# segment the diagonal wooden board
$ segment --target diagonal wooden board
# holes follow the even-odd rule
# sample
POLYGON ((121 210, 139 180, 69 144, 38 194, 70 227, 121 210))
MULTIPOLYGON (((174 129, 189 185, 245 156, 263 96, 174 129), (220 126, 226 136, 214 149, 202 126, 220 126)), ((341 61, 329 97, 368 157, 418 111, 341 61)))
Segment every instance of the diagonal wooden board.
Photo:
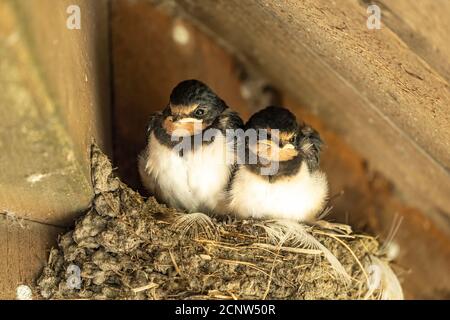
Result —
POLYGON ((398 0, 394 1, 384 0, 364 0, 363 3, 374 3, 380 6, 382 10, 382 20, 385 25, 399 36, 404 43, 413 51, 429 64, 433 69, 439 73, 449 82, 450 80, 450 19, 447 18, 450 11, 450 2, 446 0, 425 0, 417 1, 413 3, 408 0, 398 0))
MULTIPOLYGON (((251 64, 255 65, 269 77, 275 84, 291 93, 296 99, 325 121, 328 126, 344 136, 346 140, 368 159, 373 166, 387 176, 410 204, 424 210, 443 229, 449 232, 450 200, 450 94, 449 85, 444 76, 424 59, 424 53, 419 54, 393 30, 382 23, 382 30, 369 30, 366 25, 367 15, 367 4, 358 0, 346 1, 310 0, 300 1, 248 1, 228 0, 208 1, 176 0, 178 4, 202 26, 225 41, 251 64)), ((415 2, 415 10, 425 15, 434 15, 435 19, 447 19, 450 10, 449 6, 439 7, 443 12, 422 11, 416 7, 424 6, 432 0, 415 2)), ((450 41, 432 40, 448 48, 450 41)), ((437 66, 449 64, 447 59, 433 65, 437 66)))

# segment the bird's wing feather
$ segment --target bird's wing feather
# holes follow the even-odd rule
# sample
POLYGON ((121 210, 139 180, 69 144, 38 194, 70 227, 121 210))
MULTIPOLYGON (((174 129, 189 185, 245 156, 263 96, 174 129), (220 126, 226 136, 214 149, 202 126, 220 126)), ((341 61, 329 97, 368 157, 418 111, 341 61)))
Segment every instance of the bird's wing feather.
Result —
POLYGON ((227 108, 222 114, 220 114, 216 121, 217 121, 217 128, 223 132, 227 129, 236 129, 243 128, 244 125, 242 120, 238 114, 238 113, 231 110, 231 109, 227 108))
POLYGON ((155 128, 158 120, 161 119, 162 115, 163 115, 162 112, 158 112, 151 115, 147 126, 147 138, 155 128))
POLYGON ((320 154, 323 145, 323 141, 317 131, 311 127, 306 125, 300 129, 301 137, 301 144, 300 142, 301 149, 305 156, 309 168, 312 170, 318 169, 319 165, 320 158, 320 154))
MULTIPOLYGON (((244 124, 241 118, 237 112, 233 111, 228 107, 216 120, 216 127, 225 135, 227 129, 243 129, 244 124)), ((236 171, 238 167, 237 163, 233 163, 230 167, 231 175, 228 183, 226 189, 228 191, 230 190, 233 178, 236 171)), ((232 142, 237 151, 237 146, 243 142, 238 136, 236 141, 233 140, 232 142)))

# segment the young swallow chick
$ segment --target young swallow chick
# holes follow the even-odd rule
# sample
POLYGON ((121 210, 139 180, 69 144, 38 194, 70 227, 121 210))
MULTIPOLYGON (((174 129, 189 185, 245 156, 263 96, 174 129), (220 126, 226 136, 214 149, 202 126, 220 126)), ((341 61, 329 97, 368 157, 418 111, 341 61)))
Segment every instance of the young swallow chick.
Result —
POLYGON ((228 107, 208 86, 197 80, 187 80, 180 83, 173 89, 168 106, 162 111, 152 116, 149 123, 147 145, 139 157, 139 170, 142 181, 147 190, 159 200, 173 207, 190 212, 200 212, 212 214, 222 206, 227 188, 232 172, 235 167, 235 142, 226 138, 226 129, 243 128, 243 123, 239 116, 228 107))
POLYGON ((229 193, 228 205, 230 211, 240 217, 247 218, 262 218, 294 220, 300 222, 314 220, 324 207, 328 193, 328 186, 326 176, 319 169, 319 154, 321 150, 322 141, 317 132, 309 126, 297 123, 295 116, 285 108, 271 106, 254 114, 246 123, 245 164, 240 165, 234 175, 229 193))

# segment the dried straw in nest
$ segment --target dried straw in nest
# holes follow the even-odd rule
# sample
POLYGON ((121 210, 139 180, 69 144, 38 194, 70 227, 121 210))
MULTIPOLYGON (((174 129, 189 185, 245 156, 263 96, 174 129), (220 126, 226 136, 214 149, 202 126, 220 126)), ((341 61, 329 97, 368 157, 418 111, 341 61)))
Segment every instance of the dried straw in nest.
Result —
POLYGON ((51 250, 48 262, 37 282, 36 290, 42 298, 63 299, 355 299, 402 298, 402 291, 397 279, 386 261, 379 257, 379 244, 375 238, 364 235, 352 234, 350 227, 322 221, 313 226, 277 221, 218 221, 200 213, 184 214, 160 204, 152 197, 146 200, 115 177, 108 159, 95 145, 92 152, 92 173, 95 196, 90 210, 76 222, 75 228, 59 238, 58 247, 51 250))

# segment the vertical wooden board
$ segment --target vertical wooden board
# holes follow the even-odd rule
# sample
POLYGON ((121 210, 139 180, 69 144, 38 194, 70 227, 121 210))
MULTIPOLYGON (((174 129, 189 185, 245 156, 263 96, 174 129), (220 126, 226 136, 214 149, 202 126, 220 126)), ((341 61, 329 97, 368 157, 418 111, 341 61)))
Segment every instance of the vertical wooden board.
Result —
POLYGON ((49 249, 56 244, 57 235, 61 233, 64 229, 38 223, 28 221, 12 216, 7 216, 1 213, 0 221, 0 299, 15 299, 17 286, 22 284, 32 286, 35 284, 35 279, 39 274, 44 266, 48 257, 49 249))
POLYGON ((243 116, 249 116, 246 101, 241 97, 238 76, 233 57, 214 41, 182 18, 173 18, 166 11, 156 7, 146 1, 119 1, 112 2, 112 35, 114 82, 114 92, 115 158, 119 173, 126 182, 135 187, 139 186, 136 161, 137 156, 145 144, 145 130, 150 113, 161 110, 167 105, 171 89, 180 81, 193 78, 201 80, 209 85, 233 108, 240 111, 243 116))
POLYGON ((90 177, 90 145, 93 137, 107 147, 110 134, 107 128, 108 118, 105 112, 108 107, 107 73, 104 69, 108 64, 107 56, 103 52, 107 50, 105 42, 99 41, 93 35, 100 31, 106 34, 106 18, 97 17, 95 13, 102 9, 86 2, 78 2, 85 17, 82 21, 83 30, 73 30, 78 36, 70 36, 66 27, 66 8, 69 2, 44 1, 37 2, 11 1, 0 2, 0 82, 2 90, 0 97, 0 116, 2 123, 0 130, 0 213, 7 212, 35 221, 57 224, 70 224, 75 216, 88 207, 93 195, 90 177), (105 26, 97 29, 95 25, 105 26))
MULTIPOLYGON (((76 158, 83 164, 89 163, 89 149, 93 136, 97 142, 107 153, 111 154, 110 97, 110 80, 108 0, 91 0, 42 0, 36 1, 14 0, 16 10, 23 33, 43 81, 55 105, 55 109, 72 139, 76 158), (71 29, 67 27, 74 13, 69 7, 79 7, 80 29, 71 29)), ((81 169, 89 176, 89 166, 81 169)))

